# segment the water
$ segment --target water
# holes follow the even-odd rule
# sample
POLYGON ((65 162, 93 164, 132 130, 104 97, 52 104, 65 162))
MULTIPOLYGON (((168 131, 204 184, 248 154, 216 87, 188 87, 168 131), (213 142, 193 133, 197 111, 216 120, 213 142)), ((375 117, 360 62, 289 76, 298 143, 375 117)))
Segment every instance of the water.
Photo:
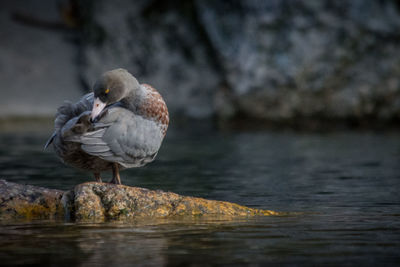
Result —
MULTIPOLYGON (((264 265, 268 264, 299 265, 399 265, 400 259, 400 133, 386 133, 344 132, 325 134, 310 134, 287 132, 217 132, 202 128, 189 130, 171 129, 156 161, 143 168, 127 170, 121 173, 124 184, 175 192, 181 194, 235 202, 251 207, 304 213, 290 216, 277 216, 227 221, 210 219, 143 221, 132 224, 115 223, 93 224, 79 224, 71 222, 38 221, 30 222, 0 222, 0 265, 27 264, 82 266, 99 265, 111 266, 120 265, 208 265, 225 264, 264 265)), ((63 166, 51 151, 43 151, 42 147, 50 130, 28 132, 21 131, 0 134, 0 177, 11 181, 61 189, 70 189, 76 184, 93 179, 90 175, 63 166)), ((105 180, 112 178, 107 174, 105 180)))

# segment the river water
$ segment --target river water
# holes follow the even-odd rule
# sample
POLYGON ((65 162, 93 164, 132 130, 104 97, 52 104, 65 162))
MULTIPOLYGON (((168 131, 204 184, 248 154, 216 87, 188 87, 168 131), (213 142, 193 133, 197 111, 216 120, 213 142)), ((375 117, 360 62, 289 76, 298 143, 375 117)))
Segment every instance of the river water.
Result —
MULTIPOLYGON (((188 265, 327 265, 342 266, 359 264, 373 266, 400 265, 400 133, 345 132, 325 133, 267 132, 219 132, 202 127, 187 129, 176 128, 170 130, 155 162, 142 168, 123 171, 121 175, 124 184, 175 192, 181 194, 234 202, 256 208, 293 212, 293 215, 231 220, 208 219, 144 221, 129 224, 123 223, 81 224, 63 221, 0 222, 0 265, 35 264, 65 266, 188 265)), ((51 151, 43 151, 43 145, 52 130, 45 128, 41 130, 4 131, 0 136, 0 178, 15 182, 68 190, 76 184, 93 179, 91 175, 63 166, 51 151)), ((104 180, 110 179, 110 174, 104 174, 104 180)))

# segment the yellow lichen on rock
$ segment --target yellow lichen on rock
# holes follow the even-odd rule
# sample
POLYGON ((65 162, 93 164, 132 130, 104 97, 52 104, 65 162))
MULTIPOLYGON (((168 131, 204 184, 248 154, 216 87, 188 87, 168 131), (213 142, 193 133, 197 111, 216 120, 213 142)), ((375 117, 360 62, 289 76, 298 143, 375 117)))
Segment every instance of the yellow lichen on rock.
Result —
POLYGON ((39 219, 62 217, 79 221, 90 221, 121 220, 143 218, 159 219, 164 218, 189 218, 210 216, 211 217, 222 217, 228 219, 239 217, 265 216, 272 215, 280 215, 281 213, 268 210, 253 209, 233 203, 179 195, 171 192, 155 191, 142 188, 104 183, 90 182, 77 185, 73 190, 66 192, 31 186, 15 184, 0 179, 0 218, 16 218, 39 219))
POLYGON ((41 218, 45 219, 53 217, 54 213, 54 210, 50 208, 46 207, 42 205, 33 203, 29 203, 25 201, 17 201, 16 203, 15 201, 11 207, 15 210, 17 216, 29 219, 36 218, 41 218))
POLYGON ((73 191, 74 192, 73 196, 74 198, 73 200, 74 206, 72 210, 74 210, 74 218, 78 220, 88 220, 86 219, 105 220, 105 210, 103 205, 102 200, 96 193, 96 192, 87 187, 83 186, 76 186, 73 191))
POLYGON ((64 218, 64 209, 61 203, 61 199, 63 195, 64 191, 43 188, 27 185, 21 185, 8 182, 4 180, 0 180, 0 219, 22 218, 29 219, 47 219, 64 218))
POLYGON ((76 218, 82 220, 88 220, 96 218, 101 220, 104 217, 108 219, 137 218, 151 217, 154 218, 161 218, 179 216, 214 216, 235 217, 242 216, 242 217, 255 216, 279 215, 278 212, 267 210, 254 209, 236 204, 222 201, 208 200, 201 198, 182 196, 171 192, 153 191, 141 188, 92 182, 94 183, 86 183, 76 186, 75 191, 76 196, 74 201, 76 210, 76 218), (99 214, 90 211, 101 210, 99 214))

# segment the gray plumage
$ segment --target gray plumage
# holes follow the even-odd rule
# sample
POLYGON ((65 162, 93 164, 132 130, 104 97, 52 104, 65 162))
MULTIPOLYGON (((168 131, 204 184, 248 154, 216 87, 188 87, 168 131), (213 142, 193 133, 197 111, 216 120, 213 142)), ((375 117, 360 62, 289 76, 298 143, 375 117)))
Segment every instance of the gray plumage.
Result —
POLYGON ((140 85, 126 70, 118 69, 103 74, 95 86, 95 92, 85 95, 75 104, 67 102, 58 109, 55 121, 55 131, 47 143, 45 147, 53 143, 55 152, 64 162, 77 168, 90 171, 96 174, 115 167, 119 177, 117 165, 122 168, 140 167, 152 161, 157 154, 163 140, 169 119, 167 114, 156 114, 164 110, 159 108, 162 103, 167 111, 164 101, 158 93, 149 86, 140 85), (105 107, 93 122, 90 118, 93 114, 95 98, 100 99, 103 97, 105 107), (167 121, 159 120, 166 117, 167 121))

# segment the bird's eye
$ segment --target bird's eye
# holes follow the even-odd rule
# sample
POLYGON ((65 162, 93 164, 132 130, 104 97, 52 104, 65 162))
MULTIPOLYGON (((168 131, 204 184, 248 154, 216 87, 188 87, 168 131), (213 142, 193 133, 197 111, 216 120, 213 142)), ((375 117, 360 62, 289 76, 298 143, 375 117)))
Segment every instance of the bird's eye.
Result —
POLYGON ((110 91, 111 90, 107 88, 104 92, 106 93, 104 94, 108 94, 110 91))

